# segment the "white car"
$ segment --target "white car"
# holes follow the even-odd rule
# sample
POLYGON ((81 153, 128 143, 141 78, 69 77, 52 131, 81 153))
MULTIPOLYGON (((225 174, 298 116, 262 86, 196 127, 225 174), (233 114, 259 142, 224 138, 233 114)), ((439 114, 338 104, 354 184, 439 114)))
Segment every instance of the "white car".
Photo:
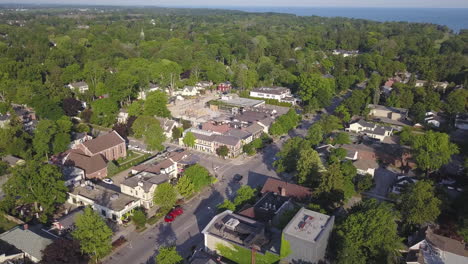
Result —
POLYGON ((102 180, 104 183, 109 184, 113 184, 113 180, 108 178, 106 178, 102 180))

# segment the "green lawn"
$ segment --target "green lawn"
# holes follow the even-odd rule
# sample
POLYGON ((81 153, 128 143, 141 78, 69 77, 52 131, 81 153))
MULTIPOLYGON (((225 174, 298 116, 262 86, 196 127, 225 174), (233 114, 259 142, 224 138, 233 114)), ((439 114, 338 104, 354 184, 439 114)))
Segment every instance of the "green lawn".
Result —
POLYGON ((0 215, 0 233, 2 233, 16 226, 17 224, 7 219, 2 215, 0 215))

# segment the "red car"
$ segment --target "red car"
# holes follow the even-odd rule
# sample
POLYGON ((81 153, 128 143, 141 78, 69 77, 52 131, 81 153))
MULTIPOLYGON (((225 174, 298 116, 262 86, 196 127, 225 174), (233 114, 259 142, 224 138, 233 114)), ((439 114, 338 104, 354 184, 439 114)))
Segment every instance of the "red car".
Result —
POLYGON ((165 216, 164 221, 169 223, 174 221, 176 217, 184 213, 182 207, 178 206, 174 208, 165 216))

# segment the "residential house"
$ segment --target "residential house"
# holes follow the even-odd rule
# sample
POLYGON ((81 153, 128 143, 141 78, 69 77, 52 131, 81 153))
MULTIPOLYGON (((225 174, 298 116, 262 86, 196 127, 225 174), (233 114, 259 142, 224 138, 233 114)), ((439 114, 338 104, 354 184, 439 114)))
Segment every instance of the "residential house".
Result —
POLYGON ((154 206, 154 193, 158 185, 170 181, 170 175, 163 173, 154 173, 146 171, 142 171, 131 177, 124 180, 120 185, 121 192, 130 196, 138 198, 141 200, 141 205, 148 209, 154 206))
POLYGON ((333 56, 334 55, 340 55, 344 57, 353 57, 358 55, 359 53, 359 51, 357 50, 348 50, 336 49, 332 51, 333 56))
POLYGON ((65 166, 63 167, 62 168, 62 173, 64 177, 65 185, 66 186, 75 186, 73 185, 78 184, 87 177, 84 170, 78 167, 72 166, 65 166))
POLYGON ((367 122, 362 119, 358 121, 350 124, 349 128, 346 128, 346 131, 357 133, 376 139, 380 141, 384 141, 385 137, 390 136, 392 135, 393 131, 394 130, 390 127, 378 126, 377 125, 373 123, 367 122))
POLYGON ((1 160, 7 163, 10 167, 14 167, 25 164, 25 160, 22 159, 18 157, 11 155, 7 155, 3 157, 2 156, 1 160))
POLYGON ((468 130, 468 114, 457 114, 455 120, 455 127, 458 129, 464 130, 468 130))
POLYGON ((391 188, 391 192, 397 194, 399 194, 409 185, 415 184, 419 181, 413 177, 406 176, 404 175, 399 175, 401 176, 397 176, 397 178, 395 182, 391 188))
POLYGON ((201 231, 204 236, 204 246, 206 252, 222 255, 222 253, 218 247, 223 246, 237 250, 244 250, 239 254, 251 253, 258 257, 267 254, 276 256, 280 256, 281 240, 281 233, 274 229, 268 229, 264 223, 249 218, 238 214, 236 214, 229 210, 227 210, 213 217, 206 227, 201 231))
POLYGON ((175 127, 179 127, 181 126, 177 121, 166 118, 164 118, 156 117, 156 118, 159 122, 162 129, 163 129, 163 133, 167 139, 172 139, 172 132, 175 127))
POLYGON ((296 200, 304 200, 309 199, 313 192, 309 188, 295 184, 282 181, 278 179, 272 178, 268 178, 263 187, 261 191, 263 195, 269 192, 274 193, 282 197, 287 197, 292 198, 296 200))
POLYGON ((284 259, 290 263, 320 263, 324 261, 327 247, 334 223, 334 216, 330 216, 303 208, 301 208, 286 226, 282 232, 284 240, 288 241, 291 249, 293 249, 290 255, 289 255, 284 259))
POLYGON ((198 90, 207 89, 213 86, 213 82, 209 81, 200 81, 195 84, 195 87, 199 88, 198 89, 198 90))
POLYGON ((138 92, 137 99, 140 100, 146 100, 147 97, 150 92, 153 92, 161 89, 160 86, 152 83, 150 83, 148 87, 148 88, 142 90, 138 92))
POLYGON ((178 150, 171 152, 168 154, 167 158, 173 162, 175 162, 177 165, 178 171, 180 172, 187 166, 195 164, 192 161, 192 156, 189 151, 182 149, 178 149, 178 150))
POLYGON ((441 91, 445 92, 449 84, 449 83, 445 81, 446 82, 434 82, 433 84, 433 88, 443 90, 441 91))
POLYGON ((291 92, 290 89, 283 87, 259 87, 261 88, 256 88, 251 91, 250 92, 250 96, 253 97, 261 98, 266 99, 272 99, 276 100, 280 102, 293 102, 295 105, 295 99, 291 96, 291 92))
POLYGON ((83 151, 85 155, 94 156, 100 154, 104 156, 107 161, 115 160, 126 157, 127 154, 126 149, 126 142, 115 130, 107 134, 99 136, 96 138, 82 143, 77 146, 77 148, 83 151))
POLYGON ((177 162, 175 162, 169 158, 161 161, 150 160, 142 164, 136 166, 132 168, 132 174, 136 174, 142 172, 147 172, 152 173, 157 175, 162 174, 168 175, 169 178, 177 178, 178 171, 177 166, 177 162))
POLYGON ((30 132, 34 130, 36 125, 37 125, 36 115, 33 109, 23 105, 12 104, 13 110, 15 114, 23 125, 23 127, 26 131, 30 132))
POLYGON ((120 109, 120 110, 117 117, 117 122, 121 124, 126 124, 129 117, 129 114, 126 109, 120 109))
POLYGON ((73 90, 73 91, 78 92, 82 94, 89 90, 89 87, 87 83, 83 81, 79 81, 81 82, 76 82, 68 84, 68 87, 73 90))
POLYGON ((377 168, 379 168, 379 165, 377 161, 378 155, 375 150, 371 147, 363 144, 347 144, 339 146, 347 150, 347 154, 346 158, 353 161, 353 164, 356 168, 358 173, 362 175, 369 174, 373 177, 377 168))
POLYGON ((174 94, 174 95, 189 96, 195 96, 199 94, 199 90, 194 86, 184 86, 184 88, 180 90, 175 91, 174 94))
POLYGON ((52 224, 52 227, 48 230, 47 231, 52 233, 58 236, 66 237, 68 235, 75 229, 75 224, 77 217, 83 214, 84 212, 84 207, 78 207, 69 212, 68 213, 68 209, 65 214, 59 218, 55 220, 52 224))
POLYGON ((36 227, 31 227, 31 229, 27 223, 22 226, 18 226, 11 229, 1 234, 0 235, 0 240, 1 240, 15 247, 23 253, 17 253, 12 255, 21 254, 22 259, 26 257, 35 263, 41 262, 42 258, 42 251, 49 245, 53 242, 54 237, 42 231, 36 227))
POLYGON ((69 193, 68 202, 75 205, 82 206, 90 206, 102 216, 102 217, 110 219, 120 224, 127 220, 127 216, 136 208, 141 206, 141 200, 114 190, 99 185, 89 184, 84 184, 74 187, 69 193))
POLYGON ((428 111, 430 112, 426 112, 425 117, 425 123, 434 127, 440 127, 442 120, 443 119, 439 116, 438 116, 436 112, 428 111))
MULTIPOLYGON (((86 155, 82 150, 78 149, 73 149, 63 154, 65 155, 61 162, 63 166, 68 167, 72 167, 83 170, 85 174, 85 178, 90 179, 102 179, 107 177, 107 163, 102 155, 98 154, 91 156, 86 155)), ((76 177, 72 177, 75 174, 72 174, 70 179, 74 179, 76 177)), ((65 178, 69 178, 69 175, 65 174, 65 178)), ((76 172, 75 168, 72 170, 76 172)), ((69 169, 70 171, 73 169, 69 169)))
POLYGON ((367 106, 370 110, 369 116, 377 120, 377 121, 394 125, 401 126, 408 125, 407 119, 408 115, 408 110, 403 108, 388 107, 386 106, 370 104, 367 106))
POLYGON ((468 245, 463 241, 461 241, 436 233, 433 227, 428 227, 425 231, 420 240, 411 243, 407 254, 406 255, 406 263, 409 264, 461 264, 468 263, 468 245))
POLYGON ((228 80, 227 82, 219 83, 217 86, 217 90, 220 92, 229 92, 231 90, 232 86, 230 82, 228 80))
POLYGON ((13 245, 10 244, 2 240, 0 240, 0 263, 5 264, 11 264, 20 263, 27 258, 24 253, 13 245))
POLYGON ((415 85, 415 87, 422 87, 426 86, 428 82, 425 80, 416 80, 415 85))
POLYGON ((93 139, 93 137, 84 132, 80 133, 74 133, 76 132, 72 133, 71 140, 69 147, 71 149, 75 149, 79 147, 77 146, 85 142, 93 139))

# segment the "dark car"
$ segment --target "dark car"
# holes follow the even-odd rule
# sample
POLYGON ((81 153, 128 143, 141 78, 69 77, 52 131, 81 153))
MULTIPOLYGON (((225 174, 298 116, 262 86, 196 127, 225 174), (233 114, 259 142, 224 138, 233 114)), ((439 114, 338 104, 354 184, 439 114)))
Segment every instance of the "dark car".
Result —
POLYGON ((176 218, 178 216, 184 213, 182 207, 178 206, 176 206, 165 216, 164 221, 169 223, 174 221, 176 218))
POLYGON ((236 182, 240 182, 243 178, 243 176, 239 174, 235 174, 233 178, 233 181, 236 182))

